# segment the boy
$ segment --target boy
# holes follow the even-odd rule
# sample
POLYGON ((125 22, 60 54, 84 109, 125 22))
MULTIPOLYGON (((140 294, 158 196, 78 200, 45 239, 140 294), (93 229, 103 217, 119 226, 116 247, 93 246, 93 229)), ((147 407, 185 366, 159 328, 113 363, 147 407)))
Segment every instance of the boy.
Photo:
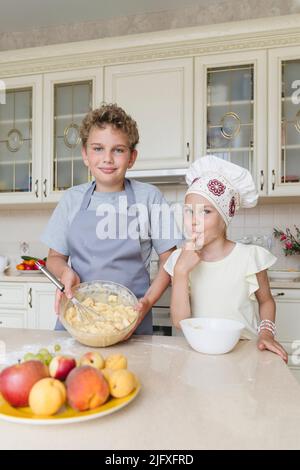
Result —
MULTIPOLYGON (((139 324, 135 334, 152 334, 152 317, 151 308, 167 287, 170 279, 162 266, 175 248, 177 241, 171 234, 167 237, 153 236, 155 231, 160 234, 163 222, 174 228, 174 220, 169 208, 166 215, 167 204, 159 190, 154 186, 125 178, 126 171, 133 166, 137 157, 136 145, 140 141, 136 122, 121 108, 114 104, 104 105, 99 108, 89 112, 83 120, 80 131, 83 160, 94 178, 93 182, 73 187, 66 191, 53 213, 41 240, 50 248, 46 266, 58 277, 65 286, 65 293, 70 299, 72 286, 82 282, 97 280, 108 280, 125 285, 140 299, 137 308, 140 315, 139 324), (152 246, 159 255, 160 265, 158 273, 151 285, 148 271, 152 246), (155 224, 151 219, 156 209, 164 205, 164 217, 160 214, 155 224), (137 213, 136 206, 141 209, 137 213), (67 264, 70 257, 71 265, 67 264)), ((56 314, 59 310, 59 302, 62 294, 58 291, 55 304, 56 314)), ((62 324, 58 321, 55 329, 62 329, 62 324)))

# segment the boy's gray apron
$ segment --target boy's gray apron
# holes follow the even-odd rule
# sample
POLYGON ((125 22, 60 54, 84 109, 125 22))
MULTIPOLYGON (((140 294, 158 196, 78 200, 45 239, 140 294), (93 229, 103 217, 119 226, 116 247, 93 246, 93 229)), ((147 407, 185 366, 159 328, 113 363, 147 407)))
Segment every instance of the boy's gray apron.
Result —
MULTIPOLYGON (((138 299, 144 296, 150 284, 149 274, 144 265, 141 254, 140 238, 134 239, 127 237, 121 240, 118 235, 118 213, 116 210, 117 228, 117 237, 113 239, 107 238, 103 241, 97 237, 97 226, 99 222, 105 216, 98 216, 94 210, 88 210, 92 195, 95 189, 96 184, 94 181, 85 194, 80 209, 72 221, 68 234, 68 243, 70 254, 72 268, 79 276, 82 282, 97 280, 103 280, 116 282, 124 285, 134 293, 138 299)), ((136 203, 134 192, 130 181, 125 178, 125 190, 127 198, 127 230, 130 223, 134 223, 138 224, 138 219, 135 210, 135 215, 128 215, 128 209, 136 203)), ((152 311, 150 310, 135 332, 135 334, 146 334, 150 335, 153 333, 152 318, 152 311)), ((57 330, 65 329, 58 319, 55 328, 57 330)))

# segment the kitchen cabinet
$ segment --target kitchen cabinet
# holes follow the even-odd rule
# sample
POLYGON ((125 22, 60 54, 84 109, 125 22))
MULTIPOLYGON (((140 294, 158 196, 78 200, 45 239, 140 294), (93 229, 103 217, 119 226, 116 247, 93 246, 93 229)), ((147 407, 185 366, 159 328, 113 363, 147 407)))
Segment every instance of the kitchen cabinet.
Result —
POLYGON ((268 90, 269 102, 269 126, 268 130, 269 140, 269 194, 274 196, 283 195, 300 195, 300 46, 288 47, 275 48, 269 51, 269 86, 268 90))
POLYGON ((27 77, 6 78, 3 82, 5 83, 5 100, 0 105, 0 203, 29 203, 42 200, 40 192, 42 156, 42 75, 32 75, 27 77))
POLYGON ((54 330, 55 325, 57 318, 54 309, 54 304, 55 292, 56 288, 51 284, 41 283, 28 284, 28 309, 27 328, 34 329, 39 329, 54 330))
POLYGON ((102 81, 103 69, 100 68, 59 72, 45 74, 44 79, 44 142, 43 165, 43 182, 42 197, 44 201, 55 202, 59 200, 62 192, 72 186, 88 182, 90 178, 89 172, 83 161, 81 154, 81 142, 79 134, 79 130, 82 120, 88 111, 96 107, 103 99, 102 91, 103 87, 102 81))
POLYGON ((55 287, 51 284, 39 282, 39 283, 0 282, 0 327, 15 328, 48 329, 53 331, 56 320, 54 309, 55 287))
POLYGON ((170 60, 152 61, 134 64, 124 64, 105 67, 105 101, 110 102, 116 102, 135 118, 138 126, 140 137, 140 143, 138 147, 139 154, 133 170, 167 169, 187 168, 193 159, 193 58, 188 58, 170 60))
POLYGON ((261 195, 266 195, 267 191, 267 139, 267 89, 266 70, 267 56, 266 51, 253 51, 251 52, 237 52, 196 58, 195 65, 195 155, 201 155, 212 154, 248 169, 252 174, 256 182, 261 195))

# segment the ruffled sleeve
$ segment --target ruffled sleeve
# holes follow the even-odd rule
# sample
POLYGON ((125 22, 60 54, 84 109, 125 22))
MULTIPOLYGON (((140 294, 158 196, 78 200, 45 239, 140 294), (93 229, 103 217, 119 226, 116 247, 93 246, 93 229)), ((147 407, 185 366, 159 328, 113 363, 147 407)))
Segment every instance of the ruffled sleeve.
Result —
POLYGON ((176 249, 169 257, 164 265, 164 269, 169 275, 173 277, 174 273, 174 268, 176 264, 178 258, 181 253, 182 250, 180 249, 176 249))
POLYGON ((246 275, 246 280, 249 286, 249 297, 251 300, 255 300, 255 296, 254 293, 259 289, 259 285, 257 279, 256 274, 271 267, 277 260, 277 258, 267 250, 261 246, 251 245, 249 252, 249 257, 247 270, 246 275))

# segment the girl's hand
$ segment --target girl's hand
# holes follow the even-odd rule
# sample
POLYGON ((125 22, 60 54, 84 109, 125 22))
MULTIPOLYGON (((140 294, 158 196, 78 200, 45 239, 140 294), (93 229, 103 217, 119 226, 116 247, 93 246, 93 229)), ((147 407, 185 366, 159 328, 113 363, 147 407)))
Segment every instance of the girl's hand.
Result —
POLYGON ((277 354, 287 363, 288 361, 288 355, 287 353, 281 345, 276 341, 271 333, 266 330, 265 331, 261 331, 261 332, 258 339, 257 344, 258 349, 262 351, 264 350, 268 350, 273 352, 277 354))
POLYGON ((179 256, 175 266, 175 273, 187 274, 193 270, 197 266, 201 260, 201 250, 197 249, 194 241, 186 243, 183 247, 180 256, 179 256))
POLYGON ((65 294, 68 299, 73 298, 72 287, 80 283, 81 282, 79 277, 77 273, 73 271, 68 265, 63 271, 60 281, 64 284, 65 288, 65 290, 63 294, 59 289, 56 290, 55 303, 55 311, 58 316, 59 312, 59 307, 62 296, 65 294))

